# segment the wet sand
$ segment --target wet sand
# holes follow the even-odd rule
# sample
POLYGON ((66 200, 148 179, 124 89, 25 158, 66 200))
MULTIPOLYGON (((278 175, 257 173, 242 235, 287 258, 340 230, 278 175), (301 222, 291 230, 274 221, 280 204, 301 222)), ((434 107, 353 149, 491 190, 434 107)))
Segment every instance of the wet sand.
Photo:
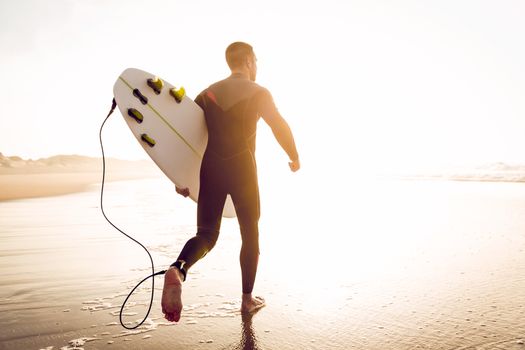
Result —
MULTIPOLYGON (((134 333, 119 326, 118 313, 125 296, 150 271, 144 250, 108 226, 99 213, 97 191, 0 203, 0 349, 166 349, 525 349, 525 235, 525 188, 524 184, 460 183, 425 181, 399 181, 385 184, 360 184, 347 189, 349 196, 344 205, 325 207, 305 206, 299 211, 281 210, 290 206, 290 199, 282 198, 280 205, 270 206, 268 197, 263 197, 263 215, 261 219, 261 258, 255 292, 266 297, 268 306, 252 317, 243 318, 238 311, 240 299, 239 237, 237 224, 232 220, 224 220, 220 238, 215 249, 190 271, 183 293, 185 307, 180 324, 167 324, 160 311, 162 277, 156 278, 154 304, 148 321, 134 333)), ((145 244, 152 253, 157 269, 165 268, 177 255, 185 241, 195 233, 195 205, 176 196, 170 183, 161 179, 111 182, 107 189, 106 211, 117 225, 145 244)), ((145 283, 125 309, 124 322, 131 326, 141 320, 147 308, 151 283, 145 283)))

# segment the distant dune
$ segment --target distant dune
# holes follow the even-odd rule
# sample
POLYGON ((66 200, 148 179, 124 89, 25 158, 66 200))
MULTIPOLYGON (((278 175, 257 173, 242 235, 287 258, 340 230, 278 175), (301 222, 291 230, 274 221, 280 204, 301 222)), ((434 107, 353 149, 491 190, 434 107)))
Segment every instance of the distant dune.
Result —
MULTIPOLYGON (((0 200, 8 200, 68 194, 87 190, 93 185, 101 182, 102 176, 102 160, 98 158, 75 155, 59 155, 35 160, 22 158, 17 156, 5 156, 0 152, 0 200)), ((129 161, 110 158, 106 160, 106 181, 127 180, 162 176, 162 173, 151 160, 129 161)))
MULTIPOLYGON (((47 158, 41 158, 36 160, 28 159, 23 159, 17 156, 5 156, 0 152, 0 175, 15 174, 63 173, 94 172, 100 173, 102 169, 102 159, 100 158, 76 155, 58 155, 47 158)), ((142 173, 146 176, 158 175, 159 171, 155 164, 150 160, 131 161, 108 158, 106 164, 108 172, 130 172, 139 174, 142 173)))

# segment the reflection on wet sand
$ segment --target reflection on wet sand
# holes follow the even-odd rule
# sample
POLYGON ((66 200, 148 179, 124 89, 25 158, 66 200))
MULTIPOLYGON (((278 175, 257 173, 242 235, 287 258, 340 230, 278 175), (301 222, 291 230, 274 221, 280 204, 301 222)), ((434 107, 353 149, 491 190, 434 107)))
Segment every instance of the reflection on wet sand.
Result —
MULTIPOLYGON (((258 344, 258 340, 253 328, 253 323, 252 321, 254 316, 259 310, 254 311, 256 312, 250 313, 242 313, 242 326, 241 324, 242 329, 241 338, 238 344, 233 347, 234 348, 228 347, 228 349, 241 350, 257 350, 261 349, 258 344)), ((226 350, 226 348, 223 349, 226 350)))

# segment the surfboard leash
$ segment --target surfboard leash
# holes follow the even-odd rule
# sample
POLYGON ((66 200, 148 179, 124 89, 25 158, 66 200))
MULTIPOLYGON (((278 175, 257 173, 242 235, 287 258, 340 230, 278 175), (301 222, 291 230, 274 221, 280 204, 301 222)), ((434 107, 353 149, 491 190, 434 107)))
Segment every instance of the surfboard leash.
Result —
POLYGON ((120 323, 125 329, 132 330, 137 328, 145 322, 151 310, 154 297, 154 276, 166 274, 166 269, 155 273, 153 260, 151 254, 145 246, 118 227, 106 216, 103 206, 103 201, 106 167, 105 156, 102 138, 102 131, 105 124, 115 109, 117 105, 115 98, 113 98, 111 108, 107 116, 102 123, 99 132, 99 138, 102 155, 102 177, 100 197, 100 205, 101 211, 106 221, 118 231, 142 247, 147 253, 151 263, 151 268, 152 274, 141 280, 131 291, 125 299, 120 309, 119 318, 120 323), (136 289, 149 278, 152 278, 152 282, 150 303, 147 312, 142 321, 133 327, 129 327, 125 325, 122 319, 123 310, 128 300, 136 289))

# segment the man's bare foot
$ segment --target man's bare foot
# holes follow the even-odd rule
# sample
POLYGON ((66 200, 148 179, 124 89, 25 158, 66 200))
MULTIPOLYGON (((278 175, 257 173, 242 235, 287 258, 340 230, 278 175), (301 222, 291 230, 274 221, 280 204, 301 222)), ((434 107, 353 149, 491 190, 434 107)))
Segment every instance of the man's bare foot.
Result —
POLYGON ((252 313, 266 305, 265 302, 264 298, 260 297, 261 296, 252 297, 252 294, 243 294, 242 298, 241 311, 241 312, 246 313, 252 313))
POLYGON ((174 267, 170 267, 166 272, 164 276, 164 284, 161 303, 162 307, 162 311, 168 321, 175 322, 179 322, 182 309, 182 298, 181 300, 183 275, 178 269, 174 267))

